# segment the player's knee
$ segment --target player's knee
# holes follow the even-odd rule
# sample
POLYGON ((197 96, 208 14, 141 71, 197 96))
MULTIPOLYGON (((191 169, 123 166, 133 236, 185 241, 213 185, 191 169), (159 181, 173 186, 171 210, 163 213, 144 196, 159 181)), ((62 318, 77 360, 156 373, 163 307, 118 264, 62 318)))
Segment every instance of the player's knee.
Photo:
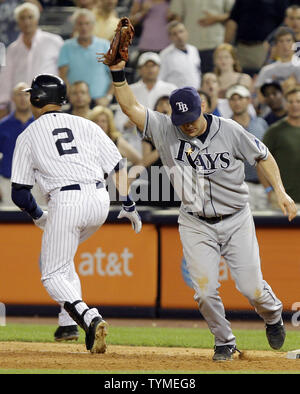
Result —
POLYGON ((198 303, 200 302, 204 302, 208 299, 218 296, 218 292, 217 288, 219 287, 218 285, 214 286, 208 283, 206 286, 199 286, 199 285, 195 287, 195 293, 196 291, 194 298, 198 303))
POLYGON ((49 265, 44 263, 43 259, 41 257, 41 279, 43 283, 47 280, 55 280, 60 278, 64 279, 68 279, 68 278, 70 274, 71 264, 62 264, 58 266, 53 266, 53 268, 49 270, 49 265))
POLYGON ((261 298, 262 294, 262 290, 260 288, 250 285, 246 284, 244 285, 239 287, 239 291, 252 303, 253 302, 255 302, 261 298))

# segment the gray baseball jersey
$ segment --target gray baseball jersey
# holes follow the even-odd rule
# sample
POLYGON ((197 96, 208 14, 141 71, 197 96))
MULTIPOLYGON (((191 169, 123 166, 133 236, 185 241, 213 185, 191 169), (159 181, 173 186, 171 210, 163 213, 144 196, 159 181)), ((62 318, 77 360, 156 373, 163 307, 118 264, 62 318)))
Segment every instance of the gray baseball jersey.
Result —
POLYGON ((236 340, 229 323, 226 318, 223 303, 218 293, 219 281, 219 266, 221 255, 225 258, 238 289, 249 301, 261 318, 268 324, 273 324, 279 321, 282 310, 282 303, 275 295, 268 283, 264 281, 261 273, 259 251, 252 214, 248 202, 248 188, 245 182, 244 162, 248 161, 251 165, 255 165, 256 161, 268 159, 268 150, 264 144, 234 121, 210 115, 205 115, 208 125, 206 132, 200 137, 189 138, 174 125, 169 117, 148 109, 144 130, 144 137, 150 139, 158 150, 163 164, 172 170, 171 180, 178 195, 184 190, 178 222, 180 237, 187 266, 195 292, 194 298, 198 303, 200 311, 215 338, 215 346, 235 345, 236 340), (200 218, 199 216, 213 217, 232 214, 214 224, 200 218))
POLYGON ((255 165, 257 160, 265 160, 268 156, 268 149, 262 142, 234 121, 211 115, 206 115, 208 122, 208 129, 202 137, 189 138, 177 127, 172 124, 170 117, 148 109, 144 130, 144 138, 151 140, 156 147, 164 164, 172 175, 170 179, 178 196, 182 198, 182 208, 189 212, 197 212, 200 216, 212 217, 234 213, 244 207, 248 200, 248 188, 244 180, 244 161, 248 161, 251 165, 255 165))

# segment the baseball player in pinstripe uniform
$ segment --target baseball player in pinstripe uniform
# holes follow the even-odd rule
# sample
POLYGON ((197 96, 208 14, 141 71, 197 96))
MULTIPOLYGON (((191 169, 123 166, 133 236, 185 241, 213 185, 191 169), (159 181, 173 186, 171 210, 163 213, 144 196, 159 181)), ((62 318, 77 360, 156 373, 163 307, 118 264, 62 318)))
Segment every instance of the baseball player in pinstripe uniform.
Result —
POLYGON ((231 360, 236 349, 236 339, 226 318, 223 304, 218 292, 219 261, 222 254, 225 258, 238 289, 249 301, 266 325, 266 333, 270 346, 275 349, 279 349, 285 341, 285 331, 282 319, 282 304, 262 277, 258 245, 252 216, 248 202, 248 190, 244 180, 244 161, 258 166, 273 187, 282 210, 291 221, 297 214, 295 203, 285 192, 276 162, 264 144, 234 121, 203 113, 204 107, 196 90, 190 87, 175 90, 170 97, 172 112, 171 117, 148 109, 138 103, 126 81, 124 71, 125 61, 110 67, 117 99, 123 111, 138 128, 146 138, 152 141, 159 153, 163 164, 173 171, 171 180, 177 194, 182 200, 178 221, 183 250, 195 292, 195 299, 198 303, 200 311, 215 338, 214 361, 231 360))
MULTIPOLYGON (((66 86, 61 79, 53 75, 41 74, 34 79, 29 90, 33 113, 36 120, 18 137, 14 153, 12 171, 12 198, 15 204, 30 215, 36 225, 44 230, 42 239, 41 260, 42 282, 49 294, 65 311, 61 314, 70 316, 68 320, 64 316, 65 324, 73 325, 77 323, 86 332, 86 348, 92 353, 104 353, 106 349, 105 337, 107 332, 107 325, 96 308, 90 309, 82 299, 79 279, 74 269, 74 258, 78 245, 94 233, 106 220, 109 210, 109 197, 105 186, 104 175, 116 170, 115 181, 124 202, 119 218, 125 217, 130 220, 136 233, 140 231, 142 224, 134 204, 127 195, 127 171, 122 166, 122 157, 114 144, 100 127, 86 119, 60 112, 61 106, 66 101, 66 86), (49 196, 48 211, 43 212, 34 199, 30 191, 36 180, 45 194, 49 196)), ((101 288, 98 299, 101 300, 101 288)))

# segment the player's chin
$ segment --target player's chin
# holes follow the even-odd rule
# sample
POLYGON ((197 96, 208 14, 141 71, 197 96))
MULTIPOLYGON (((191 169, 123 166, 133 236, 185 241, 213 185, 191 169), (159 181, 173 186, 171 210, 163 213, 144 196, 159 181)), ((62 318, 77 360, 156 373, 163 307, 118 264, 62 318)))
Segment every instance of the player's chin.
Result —
POLYGON ((200 132, 196 129, 192 129, 194 130, 187 131, 185 130, 183 131, 186 136, 187 134, 187 136, 192 138, 197 136, 199 133, 200 132))

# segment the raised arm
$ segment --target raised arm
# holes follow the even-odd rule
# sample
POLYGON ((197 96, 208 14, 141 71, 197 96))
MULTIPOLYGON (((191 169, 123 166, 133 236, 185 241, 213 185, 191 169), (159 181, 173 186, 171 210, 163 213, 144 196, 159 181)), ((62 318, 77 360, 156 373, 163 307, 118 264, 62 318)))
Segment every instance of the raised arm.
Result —
POLYGON ((127 82, 125 78, 124 68, 126 62, 122 61, 116 65, 110 67, 112 75, 115 96, 121 108, 123 113, 127 115, 130 120, 135 124, 140 132, 143 131, 146 119, 146 111, 145 107, 138 102, 127 82))
POLYGON ((257 169, 258 173, 262 173, 263 177, 262 176, 264 186, 266 187, 268 186, 267 182, 272 186, 276 195, 278 204, 283 213, 288 216, 289 221, 293 220, 297 214, 297 208, 293 200, 289 196, 286 192, 282 182, 279 169, 277 164, 274 158, 270 152, 266 160, 260 160, 257 165, 257 169))

